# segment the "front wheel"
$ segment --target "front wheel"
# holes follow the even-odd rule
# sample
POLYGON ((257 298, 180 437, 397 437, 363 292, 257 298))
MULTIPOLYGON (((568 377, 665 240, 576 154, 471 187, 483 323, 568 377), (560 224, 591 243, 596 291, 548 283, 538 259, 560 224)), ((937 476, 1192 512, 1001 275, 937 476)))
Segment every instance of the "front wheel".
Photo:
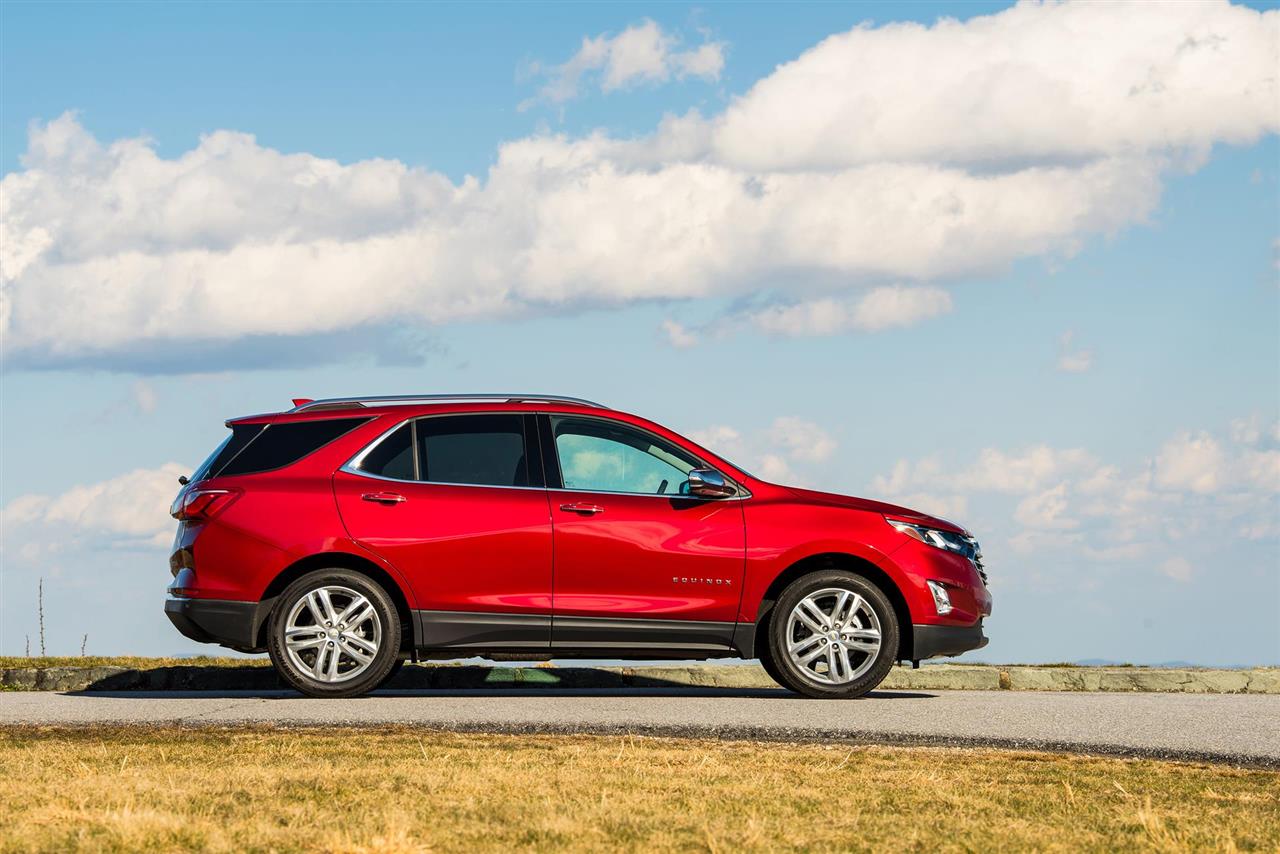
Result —
POLYGON ((362 574, 342 569, 327 569, 310 572, 289 585, 277 600, 269 622, 268 652, 277 672, 289 685, 307 696, 337 698, 357 696, 379 687, 398 661, 402 627, 394 606, 381 586, 362 574))
POLYGON ((768 631, 769 653, 782 685, 798 693, 814 698, 853 698, 863 696, 882 682, 894 663, 899 643, 899 625, 891 603, 877 586, 858 575, 836 569, 809 574, 790 584, 778 599, 768 631))

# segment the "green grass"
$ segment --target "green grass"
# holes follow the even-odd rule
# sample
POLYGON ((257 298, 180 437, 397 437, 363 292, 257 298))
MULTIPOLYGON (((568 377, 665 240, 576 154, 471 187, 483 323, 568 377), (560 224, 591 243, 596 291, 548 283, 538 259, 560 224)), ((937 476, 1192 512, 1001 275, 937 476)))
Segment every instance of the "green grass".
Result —
POLYGON ((553 851, 994 850, 1276 850, 1280 845, 1280 773, 1194 764, 966 749, 866 747, 629 737, 478 735, 386 726, 366 729, 176 728, 0 728, 0 851, 452 851, 524 849, 553 851))
POLYGON ((264 656, 252 658, 208 657, 203 656, 186 658, 115 656, 22 657, 17 656, 0 656, 0 669, 71 667, 91 667, 110 666, 137 669, 150 669, 179 666, 222 667, 266 666, 271 662, 264 656))
MULTIPOLYGON (((270 663, 265 656, 250 658, 212 657, 201 656, 184 658, 120 656, 84 656, 44 657, 0 656, 0 669, 21 668, 78 667, 113 666, 140 669, 180 666, 234 667, 241 666, 263 666, 270 663)), ((945 662, 929 663, 929 666, 968 666, 1004 668, 1034 667, 1045 668, 1074 668, 1089 669, 1088 666, 1062 662, 1039 664, 995 664, 983 662, 945 662)), ((1136 668, 1134 664, 1117 664, 1106 667, 1136 668)))

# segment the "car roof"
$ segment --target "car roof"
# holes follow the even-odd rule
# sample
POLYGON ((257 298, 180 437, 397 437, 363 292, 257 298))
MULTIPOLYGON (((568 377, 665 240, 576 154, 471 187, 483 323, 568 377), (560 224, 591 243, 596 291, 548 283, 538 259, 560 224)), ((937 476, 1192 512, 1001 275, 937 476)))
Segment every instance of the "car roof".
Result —
POLYGON ((425 395, 421 396, 391 396, 313 400, 302 398, 294 399, 294 408, 280 412, 252 415, 226 420, 227 427, 243 424, 269 424, 353 417, 374 419, 393 414, 402 418, 449 413, 536 412, 563 413, 601 417, 630 424, 677 441, 697 451, 699 456, 726 471, 740 481, 754 480, 750 474, 723 457, 659 424, 641 416, 582 399, 551 395, 425 395))

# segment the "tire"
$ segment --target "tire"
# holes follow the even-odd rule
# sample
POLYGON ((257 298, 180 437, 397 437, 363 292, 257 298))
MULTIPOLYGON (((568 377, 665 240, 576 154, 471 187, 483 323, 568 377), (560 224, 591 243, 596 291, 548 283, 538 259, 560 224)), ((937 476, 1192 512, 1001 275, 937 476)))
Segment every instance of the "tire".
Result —
POLYGON ((759 651, 758 658, 762 667, 768 676, 781 686, 786 687, 782 676, 777 664, 772 655, 766 627, 766 635, 759 651))
POLYGON ((400 660, 401 626, 399 616, 385 589, 364 574, 338 568, 312 571, 290 584, 279 597, 269 620, 267 649, 275 669, 286 683, 308 697, 339 698, 358 696, 379 687, 400 660), (344 617, 350 622, 337 622, 344 617))
POLYGON ((799 578, 784 590, 772 612, 768 633, 768 653, 783 685, 796 693, 815 698, 857 698, 871 691, 884 679, 896 660, 900 631, 894 608, 879 587, 860 575, 840 570, 823 570, 799 578))

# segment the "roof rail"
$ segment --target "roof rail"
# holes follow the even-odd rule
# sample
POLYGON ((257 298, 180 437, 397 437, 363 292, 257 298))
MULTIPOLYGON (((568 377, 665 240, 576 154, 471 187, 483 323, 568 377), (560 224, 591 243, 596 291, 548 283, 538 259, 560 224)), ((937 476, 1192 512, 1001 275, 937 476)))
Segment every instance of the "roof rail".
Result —
POLYGON ((557 395, 523 394, 424 394, 416 395, 361 396, 309 400, 297 404, 289 412, 297 412, 309 410, 342 408, 348 406, 365 406, 373 404, 406 404, 420 402, 468 401, 499 401, 511 403, 526 402, 550 402, 575 404, 595 408, 607 408, 602 404, 580 398, 557 395))

